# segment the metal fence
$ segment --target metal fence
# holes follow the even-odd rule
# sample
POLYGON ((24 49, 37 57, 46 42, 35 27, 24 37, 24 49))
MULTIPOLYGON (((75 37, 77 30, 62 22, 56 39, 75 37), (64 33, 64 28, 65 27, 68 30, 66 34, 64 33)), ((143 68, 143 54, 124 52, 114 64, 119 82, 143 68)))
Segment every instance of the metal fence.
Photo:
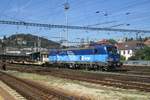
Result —
POLYGON ((140 60, 129 60, 131 61, 126 61, 122 64, 126 65, 130 65, 133 66, 131 65, 136 66, 150 66, 150 61, 140 60))

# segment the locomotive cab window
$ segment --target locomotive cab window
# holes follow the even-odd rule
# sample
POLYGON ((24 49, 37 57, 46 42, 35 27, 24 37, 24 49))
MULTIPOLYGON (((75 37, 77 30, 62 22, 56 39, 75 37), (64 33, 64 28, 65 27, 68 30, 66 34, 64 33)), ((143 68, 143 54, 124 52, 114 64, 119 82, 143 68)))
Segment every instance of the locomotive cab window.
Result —
POLYGON ((108 54, 109 53, 116 54, 117 52, 117 48, 115 47, 107 47, 108 54))

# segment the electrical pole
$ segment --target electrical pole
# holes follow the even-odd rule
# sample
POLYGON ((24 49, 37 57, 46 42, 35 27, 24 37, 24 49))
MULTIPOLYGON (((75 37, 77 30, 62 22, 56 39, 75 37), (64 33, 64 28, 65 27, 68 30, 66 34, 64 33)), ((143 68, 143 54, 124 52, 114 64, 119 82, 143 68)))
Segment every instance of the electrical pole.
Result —
POLYGON ((66 0, 66 3, 64 5, 65 15, 66 27, 67 25, 66 32, 66 41, 67 39, 66 43, 67 41, 66 45, 69 46, 68 41, 69 41, 68 38, 68 16, 67 11, 68 11, 70 7, 68 1, 69 0, 66 0))
POLYGON ((37 48, 37 52, 40 52, 41 50, 41 40, 39 36, 38 37, 38 41, 37 46, 38 44, 37 48))

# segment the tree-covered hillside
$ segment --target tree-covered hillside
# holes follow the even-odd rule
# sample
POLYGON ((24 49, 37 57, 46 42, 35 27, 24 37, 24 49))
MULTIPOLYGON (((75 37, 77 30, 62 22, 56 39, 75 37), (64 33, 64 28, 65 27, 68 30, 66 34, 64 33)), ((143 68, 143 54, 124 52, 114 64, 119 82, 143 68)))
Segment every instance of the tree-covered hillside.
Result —
POLYGON ((5 45, 7 47, 17 47, 21 48, 26 47, 37 47, 39 46, 43 48, 59 48, 60 46, 60 44, 50 40, 46 39, 42 37, 34 36, 36 35, 26 34, 16 34, 14 35, 13 35, 9 37, 4 37, 3 41, 3 45, 5 45))

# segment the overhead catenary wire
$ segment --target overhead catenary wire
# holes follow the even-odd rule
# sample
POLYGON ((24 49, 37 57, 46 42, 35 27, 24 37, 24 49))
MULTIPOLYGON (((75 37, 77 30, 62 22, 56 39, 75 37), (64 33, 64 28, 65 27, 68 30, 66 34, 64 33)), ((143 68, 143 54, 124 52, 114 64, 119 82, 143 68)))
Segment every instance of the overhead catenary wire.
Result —
MULTIPOLYGON (((95 12, 95 10, 90 10, 89 13, 85 13, 85 15, 91 13, 91 12, 95 12)), ((61 11, 59 7, 56 7, 57 10, 56 11, 60 12, 61 11)), ((84 18, 82 19, 80 20, 82 20, 86 17, 82 16, 79 16, 80 18, 84 18)), ((91 18, 95 18, 93 17, 88 17, 87 20, 91 18)), ((53 15, 51 16, 50 14, 49 18, 53 17, 53 15)), ((52 13, 52 14, 56 14, 54 13, 56 12, 52 13)), ((134 21, 136 19, 131 20, 134 21)), ((18 17, 19 18, 14 18, 16 19, 20 18, 18 17)), ((115 17, 117 16, 115 15, 114 15, 115 17)), ((108 25, 105 26, 108 27, 108 25)), ((131 4, 133 5, 132 2, 131 4)), ((109 16, 111 17, 110 14, 109 16)), ((102 20, 104 19, 103 17, 102 20)), ((89 4, 91 4, 90 2, 89 4)), ((81 5, 80 3, 79 5, 81 5)), ((81 8, 80 6, 79 8, 81 8)), ((126 9, 125 7, 124 9, 126 9)), ((93 14, 92 16, 94 16, 93 14)), ((98 24, 97 22, 96 24, 98 24)), ((77 2, 78 2, 78 1, 77 0, 77 2)), ((91 0, 91 2, 92 2, 92 1, 91 0)), ((98 5, 98 4, 97 3, 97 5, 98 5)), ((61 6, 62 8, 62 5, 61 6)), ((123 7, 124 7, 124 6, 123 5, 123 7)), ((52 8, 53 8, 53 7, 52 6, 52 8)), ((132 7, 131 6, 131 8, 132 8, 132 7)), ((50 11, 50 13, 51 13, 51 12, 50 11)), ((116 11, 116 13, 117 13, 117 12, 116 11)), ((44 14, 44 16, 45 16, 45 15, 44 14)), ((55 21, 55 18, 54 19, 55 21)), ((142 18, 141 19, 142 21, 142 18)), ((18 19, 18 21, 19 21, 19 20, 18 19)), ((20 21, 21 21, 21 20, 20 19, 20 21)), ((23 23, 23 20, 22 21, 23 23)), ((119 20, 118 21, 119 23, 119 20)), ((78 22, 78 21, 77 20, 77 22, 78 22)), ((94 21, 94 23, 95 23, 95 22, 94 21)))
MULTIPOLYGON (((61 5, 54 8, 59 10, 57 10, 58 12, 56 13, 60 12, 60 9, 57 9, 63 6, 60 4, 58 5, 61 5)), ((89 6, 92 2, 93 1, 87 2, 89 1, 86 1, 89 6)), ((51 16, 49 18, 53 17, 55 13, 53 13, 49 15, 51 16)), ((78 1, 74 2, 78 4, 76 5, 81 5, 79 1, 79 4, 78 1)), ((132 2, 134 3, 135 6, 135 4, 132 0, 131 5, 133 5, 132 2)), ((106 1, 105 2, 101 2, 101 3, 105 3, 106 1)), ((82 18, 82 16, 79 17, 82 18)), ((90 12, 93 10, 89 11, 90 12)), ((79 8, 81 8, 80 6, 79 8)), ((52 8, 53 10, 53 7, 52 8)), ((46 16, 46 15, 45 14, 45 16, 46 16)), ((84 18, 83 17, 83 19, 84 19, 84 18)))
POLYGON ((87 26, 95 26, 107 24, 118 22, 116 21, 112 20, 114 21, 109 21, 97 23, 96 24, 86 25, 87 26))
MULTIPOLYGON (((135 1, 137 2, 133 1, 128 3, 124 6, 126 7, 122 6, 121 7, 121 8, 117 11, 110 12, 111 14, 107 16, 112 17, 118 16, 121 17, 119 15, 115 15, 115 13, 121 12, 122 11, 126 11, 128 9, 131 7, 132 8, 136 6, 142 5, 147 3, 147 1, 142 2, 144 1, 142 1, 138 2, 140 1, 135 1), (120 9, 122 10, 120 12, 120 9), (129 7, 129 8, 128 8, 128 7, 129 7)), ((76 21, 77 22, 85 19, 83 17, 79 17, 76 21)), ((92 16, 94 15, 90 16, 89 13, 86 14, 90 17, 89 18, 93 18, 95 16, 92 16)), ((89 11, 87 12, 91 12, 93 11, 89 11)), ((102 19, 104 19, 103 17, 102 19)), ((87 18, 86 17, 86 19, 87 19, 87 18)), ((133 20, 134 20, 134 19, 133 18, 133 20)))
POLYGON ((127 32, 137 32, 150 33, 150 30, 143 30, 129 29, 120 29, 106 28, 101 28, 89 27, 77 26, 63 25, 58 25, 48 24, 34 23, 23 22, 9 21, 0 20, 0 24, 16 25, 30 26, 35 27, 42 27, 57 28, 62 28, 62 29, 66 28, 71 29, 82 30, 86 30, 99 31, 97 30, 104 31, 112 31, 127 32))
MULTIPOLYGON (((77 0, 75 3, 77 2, 77 6, 82 4, 79 2, 79 4, 77 0)), ((132 4, 130 5, 134 5, 131 3, 133 2, 135 6, 136 3, 134 3, 136 1, 129 2, 132 4)), ((58 6, 54 8, 56 9, 60 7, 62 7, 62 5, 58 6)), ((87 1, 85 2, 88 2, 88 5, 91 5, 91 0, 90 2, 87 1)), ((55 13, 53 13, 49 15, 52 17, 55 13), (53 15, 52 16, 52 14, 53 14, 53 15)), ((60 12, 59 9, 57 13, 60 12)), ((105 2, 104 3, 107 1, 105 0, 104 0, 105 2)), ((99 1, 102 3, 104 2, 99 1)), ((82 17, 81 15, 80 18, 82 17)), ((81 8, 80 6, 79 8, 81 8)), ((54 9, 53 7, 52 9, 54 9)), ((137 0, 137 2, 138 2, 138 1, 137 0)), ((125 6, 125 8, 126 8, 126 7, 125 6)), ((90 11, 89 10, 89 12, 90 12, 90 11)), ((49 16, 49 18, 50 18, 50 17, 49 16)))

